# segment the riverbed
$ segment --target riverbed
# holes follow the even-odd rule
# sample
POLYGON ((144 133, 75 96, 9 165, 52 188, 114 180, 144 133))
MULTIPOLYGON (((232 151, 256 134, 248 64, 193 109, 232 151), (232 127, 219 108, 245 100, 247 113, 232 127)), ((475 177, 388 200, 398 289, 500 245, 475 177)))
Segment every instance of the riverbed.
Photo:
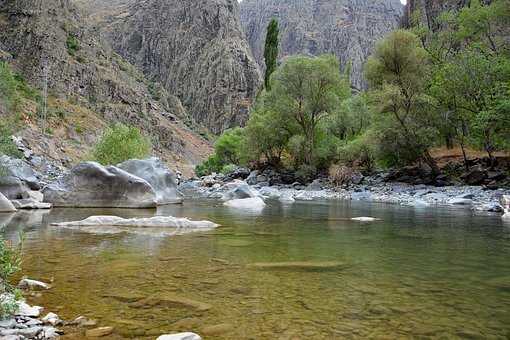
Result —
MULTIPOLYGON (((271 201, 263 211, 241 211, 224 207, 220 201, 203 200, 152 210, 119 210, 53 209, 50 213, 22 212, 9 217, 0 216, 4 237, 15 240, 22 229, 25 234, 23 274, 35 279, 52 282, 53 288, 29 299, 30 303, 40 305, 69 321, 80 315, 98 320, 98 326, 112 326, 116 329, 109 339, 154 339, 161 334, 191 330, 209 339, 323 339, 476 338, 506 339, 510 337, 510 227, 496 214, 477 213, 468 209, 456 208, 407 207, 363 202, 338 201, 298 202, 289 205, 271 201), (222 225, 216 230, 169 237, 155 230, 118 234, 93 234, 50 226, 51 222, 72 221, 103 213, 125 217, 148 217, 157 214, 212 221, 222 225), (349 220, 361 216, 377 217, 380 221, 365 223, 349 220)), ((78 340, 79 333, 67 335, 78 340)))

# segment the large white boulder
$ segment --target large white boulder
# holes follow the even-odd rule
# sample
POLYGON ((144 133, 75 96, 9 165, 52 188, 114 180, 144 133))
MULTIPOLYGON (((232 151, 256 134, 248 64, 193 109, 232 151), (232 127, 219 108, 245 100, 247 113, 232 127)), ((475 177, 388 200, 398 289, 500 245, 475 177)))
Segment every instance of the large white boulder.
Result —
POLYGON ((225 202, 224 205, 228 207, 237 209, 246 210, 262 210, 266 205, 263 199, 259 197, 252 197, 254 198, 235 199, 225 202))
POLYGON ((126 219, 115 216, 91 216, 84 220, 78 221, 58 223, 51 223, 55 226, 109 226, 132 227, 142 228, 147 227, 183 228, 202 229, 209 229, 218 227, 218 225, 209 221, 193 221, 186 218, 179 218, 171 216, 157 216, 149 218, 134 218, 126 219))
POLYGON ((13 212, 17 211, 16 210, 16 209, 12 203, 0 192, 0 213, 13 212))
POLYGON ((64 177, 49 185, 43 189, 44 201, 48 203, 52 203, 54 207, 62 207, 99 208, 103 207, 116 208, 153 208, 157 206, 157 196, 151 185, 147 181, 114 166, 105 167, 95 162, 85 162, 76 166, 64 177))
POLYGON ((504 210, 504 213, 503 218, 508 219, 510 219, 510 195, 504 195, 502 198, 501 202, 504 210))
POLYGON ((162 335, 157 338, 157 340, 202 340, 202 338, 198 335, 194 333, 189 332, 185 332, 183 333, 178 333, 174 334, 162 335))
POLYGON ((175 173, 168 169, 160 159, 156 158, 149 158, 151 159, 139 160, 129 160, 117 165, 117 167, 131 174, 146 180, 152 187, 155 191, 158 205, 164 205, 169 204, 182 203, 183 199, 183 195, 178 190, 178 181, 175 173))

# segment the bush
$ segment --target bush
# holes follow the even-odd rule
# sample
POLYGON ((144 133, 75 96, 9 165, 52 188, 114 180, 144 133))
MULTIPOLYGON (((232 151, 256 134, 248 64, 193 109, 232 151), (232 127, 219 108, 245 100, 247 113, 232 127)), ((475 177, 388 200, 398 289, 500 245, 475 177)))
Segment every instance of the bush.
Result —
POLYGON ((369 134, 365 134, 351 141, 344 145, 339 146, 337 151, 338 155, 338 159, 341 164, 353 167, 363 168, 365 170, 370 171, 374 169, 375 163, 375 157, 374 148, 371 142, 369 134))
POLYGON ((195 172, 198 177, 206 176, 211 174, 214 173, 220 173, 223 167, 224 166, 219 158, 216 154, 214 154, 211 156, 205 161, 201 164, 196 166, 195 168, 195 172))
POLYGON ((13 247, 10 243, 6 241, 0 236, 0 293, 10 295, 10 297, 4 295, 2 300, 0 300, 0 318, 5 318, 10 316, 16 312, 18 306, 17 301, 21 298, 21 294, 19 290, 12 286, 10 282, 13 275, 17 273, 21 268, 21 255, 22 251, 23 237, 19 237, 21 241, 17 247, 13 247))
POLYGON ((152 146, 150 140, 142 135, 139 129, 135 127, 128 126, 121 124, 115 124, 115 125, 106 129, 97 145, 95 147, 92 153, 92 159, 104 165, 114 165, 130 159, 142 159, 150 156, 152 146))
POLYGON ((74 56, 76 53, 80 48, 78 39, 73 35, 71 34, 69 34, 66 41, 66 44, 69 55, 74 56))
POLYGON ((238 167, 238 166, 233 164, 230 164, 223 166, 220 172, 225 175, 234 172, 238 167))
POLYGON ((0 123, 0 155, 6 155, 17 158, 21 158, 22 154, 14 143, 11 138, 13 132, 11 128, 6 124, 0 123))

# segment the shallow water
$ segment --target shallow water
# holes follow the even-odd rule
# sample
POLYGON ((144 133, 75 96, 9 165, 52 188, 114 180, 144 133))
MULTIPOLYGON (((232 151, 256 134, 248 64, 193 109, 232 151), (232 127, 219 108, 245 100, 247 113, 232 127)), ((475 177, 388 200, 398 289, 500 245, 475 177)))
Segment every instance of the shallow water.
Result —
MULTIPOLYGON (((22 212, 10 217, 0 215, 5 237, 16 239, 18 231, 24 230, 26 236, 23 274, 35 279, 52 280, 55 287, 28 302, 41 305, 67 319, 82 315, 99 320, 99 326, 115 326, 115 333, 109 339, 135 338, 152 340, 162 333, 190 330, 203 334, 205 339, 318 339, 473 338, 508 339, 510 335, 510 227, 497 215, 474 215, 469 210, 421 209, 353 202, 330 202, 298 203, 286 206, 274 202, 260 213, 231 210, 214 201, 199 201, 157 210, 157 214, 210 220, 222 225, 218 230, 170 237, 142 234, 97 235, 48 226, 50 222, 75 220, 98 214, 110 214, 125 217, 152 216, 156 211, 120 210, 52 210, 50 214, 22 212), (305 262, 273 269, 250 264, 268 262, 305 262), (352 222, 348 217, 373 216, 383 220, 371 223, 352 222)), ((80 335, 71 329, 68 339, 79 339, 80 335)))

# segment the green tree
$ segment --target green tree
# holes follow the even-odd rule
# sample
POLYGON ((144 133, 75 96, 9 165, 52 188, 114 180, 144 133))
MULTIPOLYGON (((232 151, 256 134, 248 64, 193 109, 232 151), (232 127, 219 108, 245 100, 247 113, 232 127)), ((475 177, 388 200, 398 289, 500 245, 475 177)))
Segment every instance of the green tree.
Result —
POLYGON ((366 76, 370 84, 379 114, 391 117, 400 128, 399 132, 406 141, 406 147, 416 152, 423 161, 431 168, 432 172, 437 174, 439 170, 435 161, 429 153, 429 149, 435 139, 434 122, 436 118, 431 102, 432 98, 426 93, 429 76, 429 58, 427 52, 420 46, 420 42, 417 36, 410 32, 402 30, 396 30, 377 45, 374 53, 369 59, 366 66, 366 76))
POLYGON ((347 79, 340 73, 338 59, 330 54, 319 57, 311 57, 297 56, 288 58, 282 66, 277 69, 271 79, 271 90, 268 94, 264 105, 267 109, 281 116, 283 120, 291 120, 300 130, 298 134, 304 138, 304 163, 312 166, 315 160, 316 142, 316 134, 319 122, 337 110, 342 100, 350 96, 350 86, 347 79))
POLYGON ((92 153, 92 159, 104 165, 114 165, 130 159, 142 159, 150 156, 152 146, 150 141, 147 137, 143 136, 139 129, 134 127, 118 123, 106 129, 98 143, 96 145, 92 153))
POLYGON ((218 157, 221 164, 225 165, 230 164, 235 164, 237 165, 241 163, 242 154, 242 150, 244 139, 243 128, 235 128, 226 131, 221 135, 215 143, 215 153, 218 157))
POLYGON ((264 83, 266 90, 271 90, 270 78, 272 74, 277 68, 278 48, 279 42, 279 31, 278 22, 274 17, 268 25, 267 30, 265 45, 264 56, 266 68, 265 72, 264 83))

